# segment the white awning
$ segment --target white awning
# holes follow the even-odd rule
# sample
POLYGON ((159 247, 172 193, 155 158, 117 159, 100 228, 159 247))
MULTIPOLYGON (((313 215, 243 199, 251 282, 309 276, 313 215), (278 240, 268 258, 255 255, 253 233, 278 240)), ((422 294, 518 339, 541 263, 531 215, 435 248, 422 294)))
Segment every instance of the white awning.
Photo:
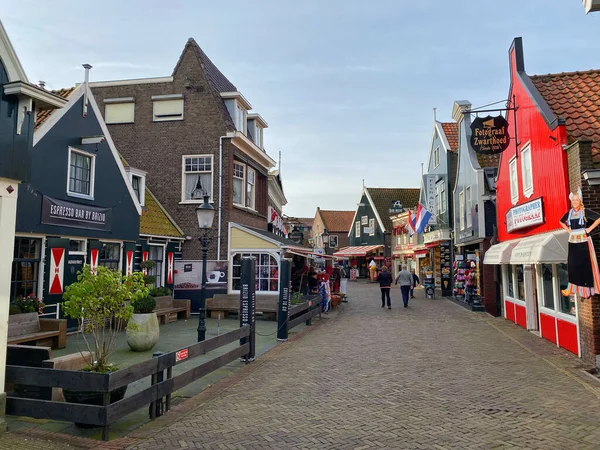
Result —
POLYGON ((568 232, 561 230, 529 237, 521 239, 511 252, 510 264, 538 264, 542 263, 555 264, 566 263, 568 252, 568 232))
POLYGON ((521 241, 517 240, 511 240, 494 245, 488 249, 484 255, 484 264, 509 264, 511 259, 511 255, 513 248, 521 241))

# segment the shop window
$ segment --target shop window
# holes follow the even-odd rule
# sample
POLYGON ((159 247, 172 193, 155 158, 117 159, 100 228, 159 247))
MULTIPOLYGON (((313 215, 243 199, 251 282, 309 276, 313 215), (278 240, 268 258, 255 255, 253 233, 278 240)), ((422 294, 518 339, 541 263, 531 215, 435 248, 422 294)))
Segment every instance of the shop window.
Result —
POLYGON ((464 230, 465 228, 465 206, 464 195, 464 191, 459 193, 459 212, 460 230, 464 230))
POLYGON ((468 228, 472 227, 472 203, 471 186, 467 186, 466 189, 466 227, 468 228))
POLYGON ((507 267, 508 297, 514 298, 514 267, 508 263, 507 267))
POLYGON ((246 207, 253 209, 255 209, 255 190, 256 172, 252 169, 248 167, 247 169, 246 194, 246 207))
POLYGON ((256 260, 255 279, 256 277, 256 291, 269 292, 278 292, 278 264, 276 258, 269 254, 264 253, 252 254, 244 254, 234 254, 232 261, 232 290, 240 291, 241 285, 241 258, 244 256, 254 256, 256 260))
POLYGON ((106 267, 112 269, 117 270, 119 269, 120 255, 121 245, 118 243, 102 243, 102 246, 99 251, 98 265, 106 267))
POLYGON ((542 284, 543 306, 549 309, 554 310, 554 281, 552 265, 546 264, 541 264, 541 280, 542 284))
POLYGON ((523 265, 516 265, 515 268, 515 275, 516 287, 515 298, 525 301, 524 288, 524 270, 523 265))
POLYGON ((516 158, 515 157, 510 161, 509 165, 510 179, 510 183, 511 201, 513 205, 517 203, 519 198, 518 189, 517 165, 516 158))
POLYGON ((358 220, 355 224, 355 238, 360 238, 361 234, 361 222, 359 221, 358 220))
POLYGON ((154 96, 152 97, 153 103, 153 122, 162 121, 174 121, 183 120, 184 108, 184 100, 182 94, 176 94, 174 95, 166 95, 154 96))
POLYGON ((209 200, 212 201, 213 171, 213 159, 212 155, 191 155, 182 157, 182 202, 203 202, 203 193, 209 194, 209 200))
POLYGON ((104 99, 105 107, 105 124, 117 124, 134 123, 135 105, 134 98, 117 98, 113 99, 104 99))
POLYGON ((73 196, 87 198, 93 198, 94 192, 94 182, 95 160, 95 156, 72 148, 70 147, 68 161, 68 179, 67 194, 73 196))
POLYGON ((559 310, 563 313, 575 316, 576 315, 575 296, 565 296, 560 292, 568 287, 568 279, 567 264, 557 264, 557 271, 559 288, 559 292, 557 293, 560 297, 560 306, 559 310))
POLYGON ((13 299, 16 297, 25 296, 32 294, 37 295, 39 278, 39 266, 41 259, 41 240, 32 238, 20 237, 15 238, 14 252, 12 266, 10 292, 10 298, 13 299))
POLYGON ((530 198, 533 193, 533 177, 532 164, 531 149, 528 143, 521 151, 521 161, 523 193, 526 198, 530 198))
POLYGON ((148 259, 156 263, 156 267, 148 271, 148 275, 154 276, 156 279, 154 285, 155 287, 159 287, 163 286, 163 274, 164 252, 164 248, 161 246, 149 246, 148 259))
POLYGON ((374 236, 375 234, 375 219, 369 219, 369 227, 370 233, 369 231, 369 236, 374 236))

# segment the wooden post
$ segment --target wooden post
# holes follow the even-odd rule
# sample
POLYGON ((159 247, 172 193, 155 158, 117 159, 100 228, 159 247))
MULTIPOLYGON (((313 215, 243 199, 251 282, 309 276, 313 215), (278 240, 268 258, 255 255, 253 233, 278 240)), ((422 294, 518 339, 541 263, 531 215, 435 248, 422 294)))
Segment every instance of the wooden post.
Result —
MULTIPOLYGON (((108 441, 109 439, 109 425, 107 424, 106 423, 103 427, 102 433, 102 437, 103 441, 108 441)), ((105 408, 109 406, 111 398, 111 394, 112 393, 108 392, 103 394, 103 405, 105 408)))

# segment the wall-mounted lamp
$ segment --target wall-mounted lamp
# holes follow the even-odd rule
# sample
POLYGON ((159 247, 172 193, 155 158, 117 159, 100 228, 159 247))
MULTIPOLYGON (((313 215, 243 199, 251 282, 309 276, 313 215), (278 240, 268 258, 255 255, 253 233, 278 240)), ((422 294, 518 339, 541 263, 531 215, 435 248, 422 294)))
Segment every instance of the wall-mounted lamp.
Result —
POLYGON ((582 172, 583 178, 587 181, 588 185, 600 185, 600 169, 589 169, 582 172))
POLYGON ((81 140, 81 144, 83 145, 94 144, 98 144, 102 143, 105 139, 105 136, 101 135, 99 136, 90 136, 82 137, 81 140))

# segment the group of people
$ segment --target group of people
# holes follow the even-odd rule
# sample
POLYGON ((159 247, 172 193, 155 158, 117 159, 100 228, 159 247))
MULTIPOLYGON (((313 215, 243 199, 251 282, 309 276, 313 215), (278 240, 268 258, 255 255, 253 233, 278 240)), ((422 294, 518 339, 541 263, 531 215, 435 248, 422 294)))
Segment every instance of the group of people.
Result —
POLYGON ((420 282, 420 281, 414 270, 408 271, 406 265, 402 265, 399 273, 394 281, 392 274, 388 270, 386 266, 383 266, 381 271, 377 276, 377 281, 379 281, 381 291, 382 307, 386 307, 386 299, 387 301, 387 307, 391 310, 391 302, 390 293, 392 282, 396 285, 400 285, 404 307, 408 307, 409 298, 414 298, 414 289, 420 282))

